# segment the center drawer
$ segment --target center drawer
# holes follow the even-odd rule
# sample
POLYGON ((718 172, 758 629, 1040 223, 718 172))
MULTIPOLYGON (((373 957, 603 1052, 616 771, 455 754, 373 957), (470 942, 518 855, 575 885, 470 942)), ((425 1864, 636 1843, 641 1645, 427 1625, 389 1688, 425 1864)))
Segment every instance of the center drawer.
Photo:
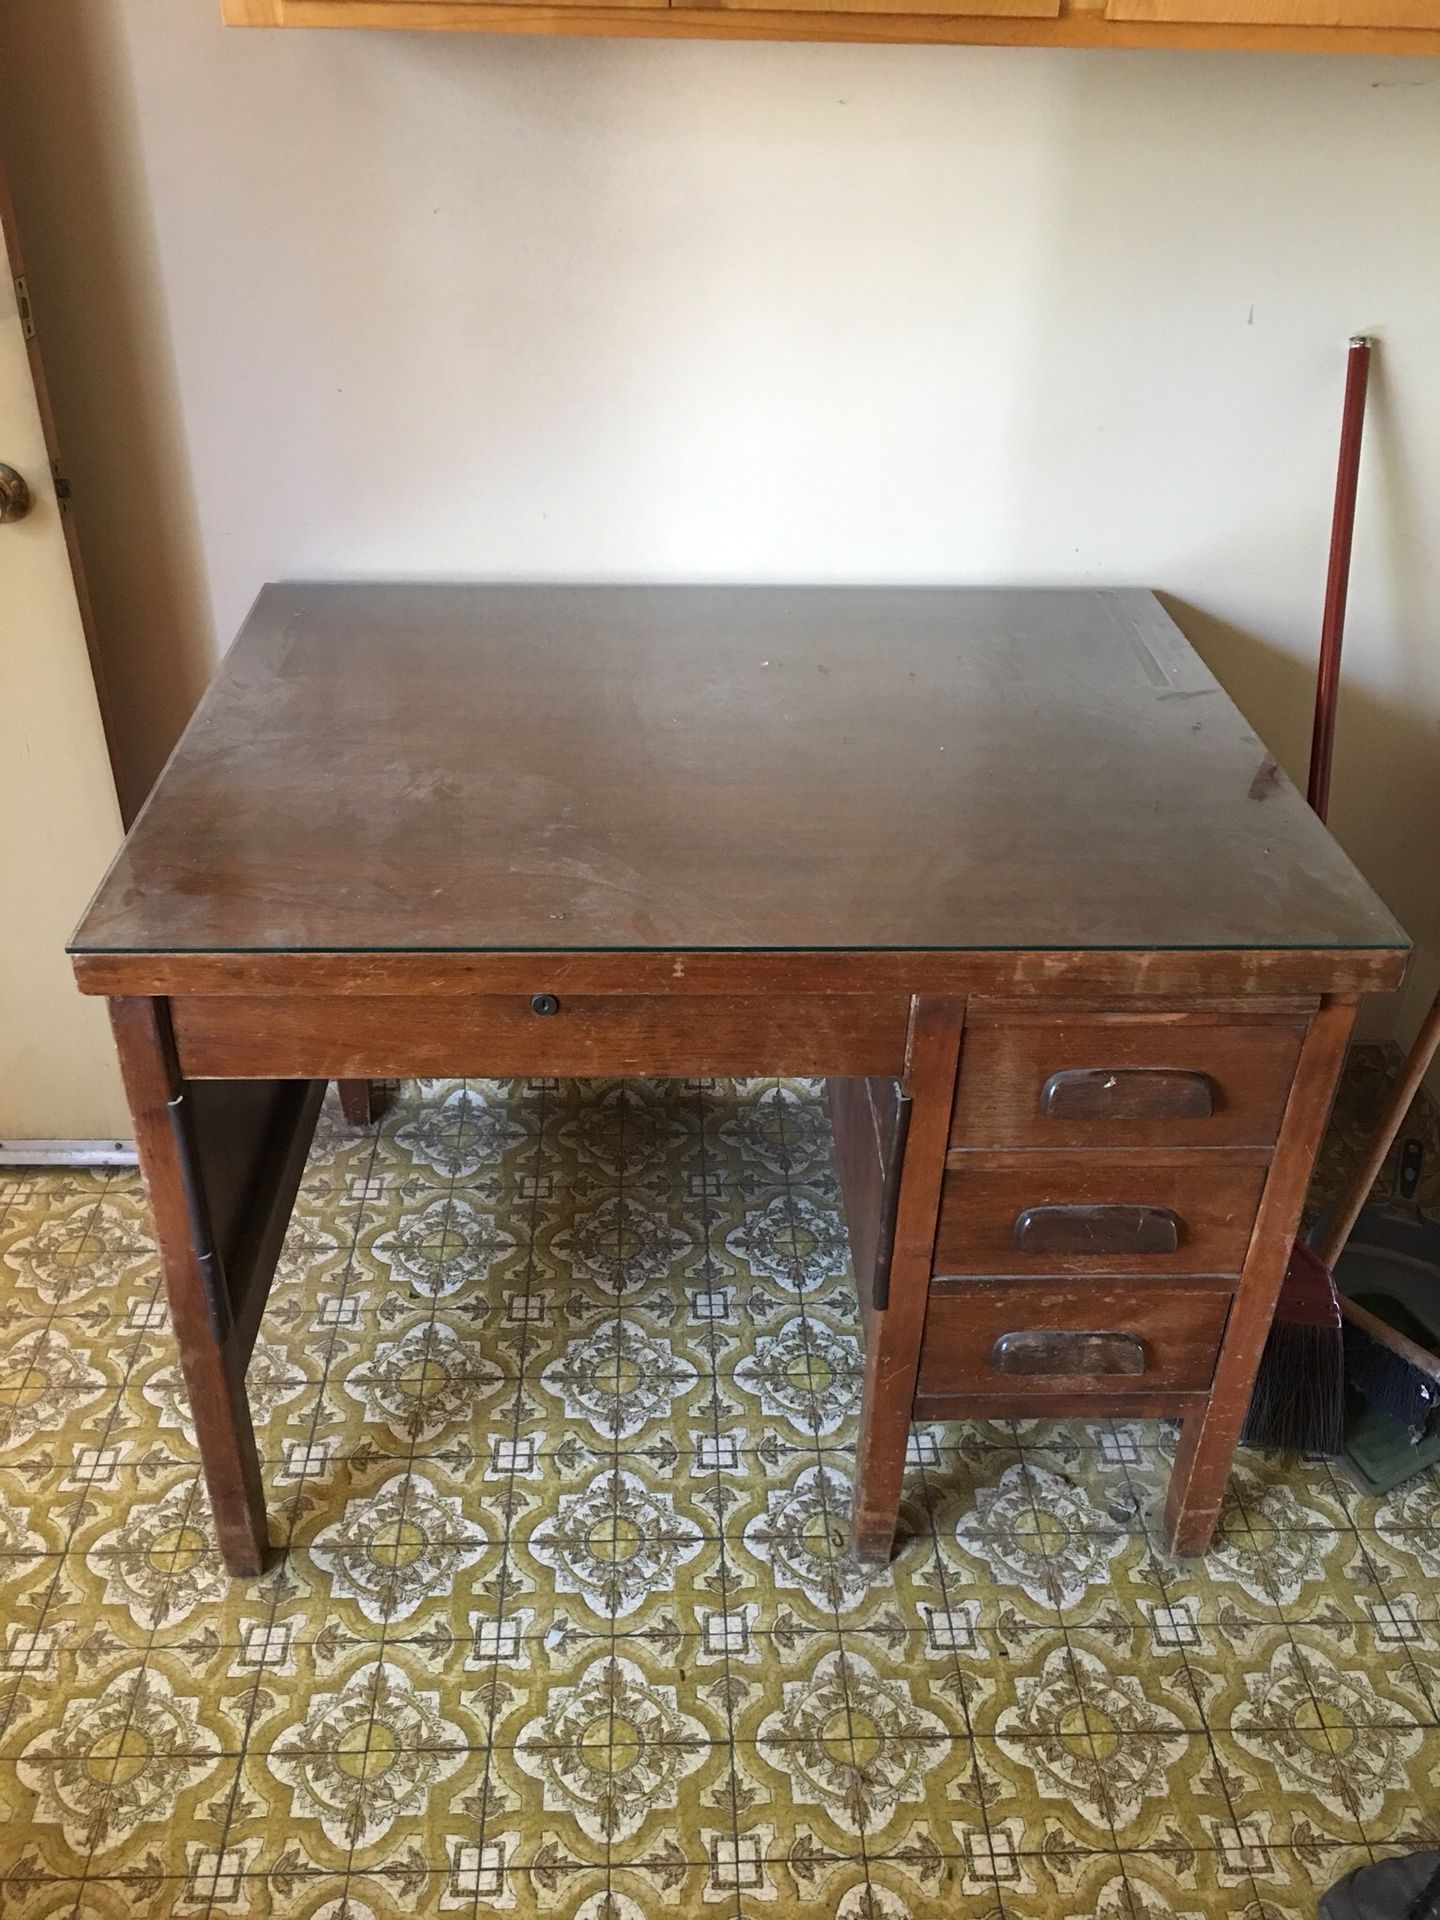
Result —
POLYGON ((935 1286, 929 1298, 916 1393, 921 1397, 993 1395, 1033 1404, 1091 1389, 1108 1395, 1203 1391, 1210 1386, 1232 1299, 1228 1290, 1192 1287, 1164 1290, 1127 1283, 1077 1286, 969 1282, 935 1286))
POLYGON ((944 1177, 933 1266, 936 1275, 1239 1275, 1244 1262, 1266 1174, 1264 1164, 1217 1165, 1210 1157, 1191 1154, 1127 1156, 1011 1156, 1002 1163, 952 1165, 944 1177))
POLYGON ((438 996, 179 996, 170 1003, 180 1070, 192 1078, 370 1078, 450 1075, 471 1077, 765 1075, 895 1076, 903 1070, 910 1001, 897 994, 571 994, 551 976, 561 968, 537 961, 534 994, 479 993, 438 996))

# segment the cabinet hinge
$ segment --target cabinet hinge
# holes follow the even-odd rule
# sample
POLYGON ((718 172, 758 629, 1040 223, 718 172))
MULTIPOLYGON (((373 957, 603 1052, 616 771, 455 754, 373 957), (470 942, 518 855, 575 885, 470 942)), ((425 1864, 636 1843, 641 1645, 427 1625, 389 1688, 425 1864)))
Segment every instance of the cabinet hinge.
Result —
POLYGON ((32 308, 26 280, 24 276, 15 276, 14 285, 18 312, 24 337, 27 341, 33 339, 36 331, 32 308))

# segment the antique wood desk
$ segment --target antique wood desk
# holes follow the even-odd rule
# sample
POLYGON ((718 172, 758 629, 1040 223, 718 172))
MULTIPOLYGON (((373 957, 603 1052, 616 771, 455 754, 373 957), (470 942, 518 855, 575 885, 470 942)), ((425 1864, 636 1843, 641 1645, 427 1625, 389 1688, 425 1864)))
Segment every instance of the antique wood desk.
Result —
POLYGON ((74 938, 82 989, 108 996, 221 1547, 234 1572, 261 1567, 268 1535, 244 1375, 326 1080, 403 1075, 814 1075, 828 1077, 867 1345, 853 1538, 867 1559, 891 1551, 908 1423, 915 1416, 1175 1415, 1183 1425, 1166 1518, 1178 1552, 1207 1545, 1360 992, 1400 981, 1406 940, 1154 600, 1144 592, 309 585, 266 588, 74 938))

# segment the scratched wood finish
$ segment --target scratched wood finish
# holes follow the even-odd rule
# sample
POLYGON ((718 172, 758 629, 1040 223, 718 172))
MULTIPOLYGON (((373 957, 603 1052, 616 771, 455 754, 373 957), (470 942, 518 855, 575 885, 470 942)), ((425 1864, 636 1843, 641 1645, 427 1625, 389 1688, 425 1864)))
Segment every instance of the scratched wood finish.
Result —
POLYGON ((619 0, 603 6, 580 0, 514 0, 509 4, 486 4, 484 0, 222 0, 225 21, 234 26, 438 30, 563 35, 961 43, 989 45, 1386 54, 1421 54, 1438 52, 1432 0, 1232 0, 1208 0, 1208 7, 1148 0, 1152 10, 1134 18, 1113 0, 1064 0, 1038 18, 993 1, 982 11, 966 0, 945 11, 899 13, 885 3, 809 12, 793 8, 739 11, 719 5, 664 6, 660 0, 619 0))
MULTIPOLYGON (((1044 1418, 1092 1421, 1108 1419, 1183 1419, 1203 1409, 1209 1395, 1203 1390, 1190 1392, 1112 1391, 1112 1383, 1088 1382, 1078 1387, 1072 1381, 1045 1396, 1043 1411, 1044 1418)), ((1017 1399, 1012 1385, 1006 1393, 917 1393, 913 1409, 914 1420, 979 1422, 1033 1417, 1035 1410, 1028 1400, 1017 1399)))
MULTIPOLYGON (((954 1146, 1062 1148, 1270 1146, 1276 1137, 1307 1024, 1307 1015, 1278 1014, 1166 1016, 1137 1009, 1127 1013, 1063 1015, 1063 1024, 1014 1016, 972 1017, 967 1042, 969 1069, 959 1084, 950 1140, 954 1146), (1092 1112, 1047 1112, 1044 1093, 1053 1075, 1087 1068, 1123 1074, 1172 1070, 1199 1076, 1211 1093, 1211 1111, 1197 1116, 1116 1112, 1097 1091, 1092 1112)), ((1143 1108, 1143 1085, 1128 1090, 1143 1108)))
POLYGON ((1164 1394, 1208 1389, 1233 1296, 1229 1287, 1166 1290, 1163 1286, 1090 1282, 1080 1285, 1028 1284, 1008 1286, 971 1281, 939 1283, 931 1290, 916 1391, 923 1397, 983 1394, 1005 1402, 1015 1418, 1048 1414, 1050 1400, 1088 1388, 1109 1393, 1164 1394), (996 1342, 1009 1333, 1039 1330, 1107 1332, 1137 1336, 1145 1354, 1142 1374, 1081 1378, 1065 1373, 1010 1376, 995 1367, 992 1356, 996 1342))
POLYGON ((471 953, 381 952, 331 953, 91 952, 72 947, 72 962, 80 990, 98 995, 280 997, 328 995, 362 998, 401 994, 456 999, 483 993, 529 993, 540 970, 556 993, 692 995, 798 993, 924 993, 933 997, 1044 995, 1051 1008, 1066 994, 1088 1003, 1102 996, 1149 996, 1162 1003, 1227 995, 1280 995, 1378 991, 1399 985, 1409 953, 1405 946, 1358 949, 1193 949, 1135 952, 1086 949, 985 952, 595 952, 471 953))
POLYGON ((264 589, 75 937, 77 953, 301 955, 535 952, 622 955, 1041 951, 1115 951, 1362 949, 1397 956, 1405 939, 1154 597, 1141 591, 866 588, 581 587, 330 583, 264 589))
MULTIPOLYGON (((1314 1017, 1277 1140, 1273 1130, 1298 1031, 1324 997, 1398 983, 1406 942, 1151 598, 1146 594, 377 587, 267 589, 74 941, 79 984, 110 997, 226 1564, 250 1572, 264 1559, 266 1529, 242 1375, 323 1084, 422 1073, 815 1073, 869 1087, 836 1107, 873 1130, 838 1144, 856 1236, 866 1353, 853 1538, 867 1560, 890 1551, 911 1412, 985 1417, 1021 1390, 916 1391, 923 1340, 936 1367, 951 1344, 935 1268, 995 1277, 1012 1257, 1011 1302, 1037 1269, 1014 1250, 1014 1221, 1026 1207, 1098 1203, 1170 1206, 1183 1223, 1175 1256, 1124 1278, 1168 1327, 1188 1324, 1246 1259, 1209 1397, 1175 1370, 1083 1391, 1047 1382, 1047 1412, 1170 1412, 1185 1421, 1169 1523, 1187 1552, 1208 1538, 1293 1223, 1344 1045, 1328 1000, 1314 1017), (1098 1025, 1122 1060, 1211 1073, 1218 1093, 1209 1115, 1062 1114, 1085 1132, 1056 1150, 1033 1133, 1037 1069, 1098 1025), (889 1259, 879 1083, 911 1098, 889 1259)), ((1104 1296, 1097 1262, 1045 1252, 1043 1284, 1104 1296)))
POLYGON ((1314 1017, 1291 1089, 1275 1157, 1265 1188, 1210 1394, 1203 1410, 1184 1419, 1166 1502, 1166 1527, 1177 1555, 1201 1554, 1210 1542, 1294 1238, 1297 1231, 1313 1165, 1328 1121, 1356 1013, 1355 1001, 1338 996, 1324 1004, 1314 1017))
MULTIPOLYGON (((481 996, 466 1000, 374 997, 349 1000, 267 998, 259 1001, 193 995, 173 1001, 173 1018, 181 1069, 192 1077, 247 1078, 301 1072, 307 1077, 614 1075, 652 1076, 797 1074, 862 1076, 900 1073, 904 1058, 909 1003, 899 998, 815 994, 788 996, 547 996, 559 1002, 554 1013, 537 1014, 530 996, 481 996)), ((548 976, 537 970, 533 983, 543 993, 548 976)))
POLYGON ((1215 1156, 1156 1153, 1118 1160, 1111 1155, 1019 1156, 996 1165, 969 1159, 945 1175, 934 1254, 937 1274, 1022 1275, 1050 1272, 1076 1274, 1239 1274, 1245 1258, 1265 1178, 1264 1165, 1219 1164, 1215 1156), (1177 1218, 1179 1243, 1174 1252, 1026 1252, 1015 1243, 1016 1223, 1032 1208, 1076 1206, 1165 1209, 1177 1218))

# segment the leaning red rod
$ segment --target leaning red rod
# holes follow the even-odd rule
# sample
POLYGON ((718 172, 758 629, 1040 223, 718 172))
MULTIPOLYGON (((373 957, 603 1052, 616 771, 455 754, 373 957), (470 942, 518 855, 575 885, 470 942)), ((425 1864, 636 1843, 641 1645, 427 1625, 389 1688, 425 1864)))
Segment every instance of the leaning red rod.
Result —
POLYGON ((1349 344, 1338 470, 1322 628, 1307 794, 1308 802, 1322 820, 1327 819, 1341 660, 1347 608, 1358 482, 1372 346, 1370 338, 1356 335, 1349 344))

